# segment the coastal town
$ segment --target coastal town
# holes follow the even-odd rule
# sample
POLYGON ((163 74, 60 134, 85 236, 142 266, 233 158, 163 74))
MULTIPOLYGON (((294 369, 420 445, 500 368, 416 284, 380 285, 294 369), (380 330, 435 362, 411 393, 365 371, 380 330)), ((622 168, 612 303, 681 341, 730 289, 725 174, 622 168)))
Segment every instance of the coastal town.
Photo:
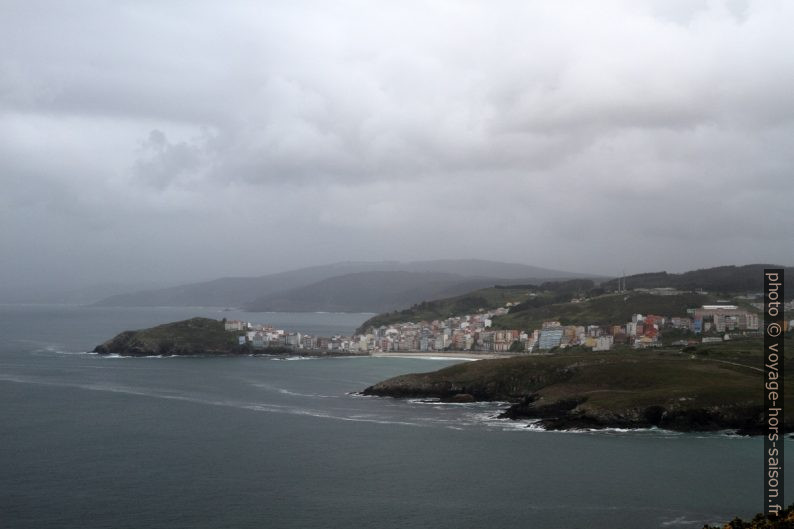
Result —
MULTIPOLYGON (((743 336, 759 335, 761 322, 759 318, 760 303, 749 303, 746 309, 733 304, 705 305, 688 309, 685 314, 669 317, 652 314, 633 314, 630 321, 612 325, 565 325, 558 321, 545 321, 536 329, 507 329, 495 328, 494 319, 507 314, 518 303, 508 302, 502 307, 438 320, 397 323, 368 328, 365 333, 346 336, 323 337, 275 328, 266 324, 254 324, 238 320, 225 321, 225 330, 238 333, 239 344, 249 344, 254 349, 265 349, 269 347, 287 347, 297 351, 325 351, 333 353, 370 354, 397 352, 421 352, 426 353, 455 351, 473 353, 527 354, 532 353, 548 353, 558 349, 578 346, 596 351, 607 351, 619 345, 640 349, 665 345, 686 345, 694 343, 721 342, 743 336), (662 336, 676 337, 663 343, 662 336)), ((651 289, 654 295, 672 295, 666 289, 651 289)))

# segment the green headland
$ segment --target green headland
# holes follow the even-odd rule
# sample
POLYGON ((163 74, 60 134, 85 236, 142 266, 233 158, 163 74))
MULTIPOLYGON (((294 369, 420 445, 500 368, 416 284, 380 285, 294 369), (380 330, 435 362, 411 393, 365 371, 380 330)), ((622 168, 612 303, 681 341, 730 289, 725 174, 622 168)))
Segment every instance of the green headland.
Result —
MULTIPOLYGON (((433 372, 401 375, 366 388, 363 394, 404 398, 434 398, 450 401, 506 401, 510 404, 501 417, 513 419, 536 419, 536 424, 546 429, 659 428, 678 431, 707 431, 734 430, 742 434, 761 434, 763 424, 762 345, 760 338, 713 344, 701 344, 680 348, 666 347, 642 350, 620 347, 602 353, 582 348, 568 348, 555 353, 462 363, 433 372)), ((792 431, 794 423, 794 395, 786 395, 785 431, 792 431)), ((794 347, 790 334, 785 344, 789 352, 794 347)), ((784 374, 788 381, 792 371, 790 367, 784 374)))

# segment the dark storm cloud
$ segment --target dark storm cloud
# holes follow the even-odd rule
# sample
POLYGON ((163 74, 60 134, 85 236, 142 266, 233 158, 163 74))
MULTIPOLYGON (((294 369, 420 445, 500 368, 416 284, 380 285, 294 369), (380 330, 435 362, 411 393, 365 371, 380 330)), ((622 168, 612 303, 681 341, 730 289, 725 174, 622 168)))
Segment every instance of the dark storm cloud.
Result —
POLYGON ((0 170, 3 180, 0 241, 5 259, 0 284, 47 279, 80 282, 148 277, 169 280, 243 274, 345 259, 483 257, 600 273, 687 268, 735 262, 792 262, 794 221, 786 209, 794 194, 790 173, 794 156, 794 70, 788 51, 794 43, 786 26, 794 11, 788 2, 646 0, 642 2, 435 2, 427 3, 227 2, 8 2, 0 12, 0 170))

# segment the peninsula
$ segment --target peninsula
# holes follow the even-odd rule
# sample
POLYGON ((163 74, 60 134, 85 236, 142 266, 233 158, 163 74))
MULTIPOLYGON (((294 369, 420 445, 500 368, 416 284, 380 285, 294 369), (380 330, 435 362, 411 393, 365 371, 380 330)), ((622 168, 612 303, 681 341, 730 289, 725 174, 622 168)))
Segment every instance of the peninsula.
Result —
POLYGON ((94 352, 102 354, 114 354, 123 356, 188 355, 229 355, 247 353, 247 349, 241 346, 236 336, 225 331, 223 322, 206 318, 194 318, 186 320, 162 325, 142 330, 125 331, 95 348, 94 352))
MULTIPOLYGON (((758 339, 726 344, 646 350, 619 349, 600 352, 574 348, 547 355, 528 355, 458 364, 434 372, 402 375, 378 383, 363 390, 363 394, 401 398, 435 398, 447 401, 504 401, 511 404, 502 414, 501 418, 534 420, 535 425, 551 430, 657 427, 677 431, 712 431, 731 430, 751 436, 761 433, 763 416, 762 373, 758 367, 762 348, 758 339)), ((794 413, 789 412, 784 419, 784 431, 794 431, 794 413)), ((794 398, 786 398, 786 409, 794 411, 794 398)))
POLYGON ((224 356, 256 354, 279 355, 324 356, 342 354, 337 351, 310 349, 297 349, 281 343, 272 343, 255 348, 248 339, 245 332, 234 330, 234 326, 225 321, 199 317, 161 325, 146 329, 131 331, 125 331, 95 348, 94 352, 101 354, 113 354, 123 356, 224 356))

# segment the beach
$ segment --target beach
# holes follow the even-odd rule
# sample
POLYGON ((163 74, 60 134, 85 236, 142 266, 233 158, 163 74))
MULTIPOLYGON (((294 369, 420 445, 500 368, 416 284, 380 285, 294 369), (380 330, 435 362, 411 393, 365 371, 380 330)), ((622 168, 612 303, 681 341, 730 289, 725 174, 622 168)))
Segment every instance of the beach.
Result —
POLYGON ((383 352, 371 353, 371 356, 376 357, 411 358, 440 359, 450 360, 454 359, 471 360, 496 359, 501 358, 507 358, 515 355, 492 353, 475 353, 463 351, 445 351, 443 352, 383 352))

